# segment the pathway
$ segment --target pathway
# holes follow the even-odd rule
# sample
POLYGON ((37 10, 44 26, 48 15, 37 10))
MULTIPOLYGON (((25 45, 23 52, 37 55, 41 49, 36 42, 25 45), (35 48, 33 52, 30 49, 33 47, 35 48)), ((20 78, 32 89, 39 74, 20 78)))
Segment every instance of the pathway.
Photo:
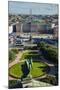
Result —
POLYGON ((32 79, 33 80, 29 80, 31 81, 27 83, 23 83, 23 87, 25 88, 26 87, 41 87, 45 86, 43 87, 49 86, 53 86, 51 84, 40 81, 39 81, 32 79))
POLYGON ((20 59, 22 55, 23 51, 19 51, 19 52, 16 57, 14 61, 10 63, 9 64, 9 68, 19 62, 20 62, 20 59))

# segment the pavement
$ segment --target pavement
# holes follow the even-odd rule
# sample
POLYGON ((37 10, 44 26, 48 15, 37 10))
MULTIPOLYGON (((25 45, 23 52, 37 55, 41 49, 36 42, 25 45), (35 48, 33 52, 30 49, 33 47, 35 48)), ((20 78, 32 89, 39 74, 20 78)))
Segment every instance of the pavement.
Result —
POLYGON ((51 84, 39 81, 32 79, 29 83, 25 83, 23 84, 23 88, 28 87, 41 87, 52 86, 51 84))

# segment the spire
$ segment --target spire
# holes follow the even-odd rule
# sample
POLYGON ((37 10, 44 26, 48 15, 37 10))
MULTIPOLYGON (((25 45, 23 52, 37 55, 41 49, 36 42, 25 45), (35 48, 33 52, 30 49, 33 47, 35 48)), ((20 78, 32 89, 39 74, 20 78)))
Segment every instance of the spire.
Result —
POLYGON ((32 9, 29 10, 30 18, 30 23, 32 19, 32 9))

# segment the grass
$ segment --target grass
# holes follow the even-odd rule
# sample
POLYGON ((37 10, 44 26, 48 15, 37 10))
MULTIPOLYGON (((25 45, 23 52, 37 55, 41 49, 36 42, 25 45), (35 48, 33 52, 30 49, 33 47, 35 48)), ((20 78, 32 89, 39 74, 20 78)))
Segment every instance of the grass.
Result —
POLYGON ((9 69, 9 74, 14 77, 18 78, 22 76, 22 74, 21 67, 22 63, 17 63, 19 64, 16 64, 9 69))
POLYGON ((47 65, 41 62, 40 63, 38 62, 34 62, 33 64, 33 68, 31 69, 31 73, 33 77, 38 77, 43 75, 47 72, 44 71, 47 66, 47 65))
MULTIPOLYGON (((45 67, 46 69, 47 65, 41 62, 40 63, 38 62, 33 62, 33 66, 31 70, 32 77, 39 77, 45 74, 46 74, 45 67)), ((17 78, 22 78, 20 77, 24 74, 23 73, 21 69, 21 65, 24 63, 19 63, 17 64, 16 64, 9 69, 9 74, 14 77, 17 78)))

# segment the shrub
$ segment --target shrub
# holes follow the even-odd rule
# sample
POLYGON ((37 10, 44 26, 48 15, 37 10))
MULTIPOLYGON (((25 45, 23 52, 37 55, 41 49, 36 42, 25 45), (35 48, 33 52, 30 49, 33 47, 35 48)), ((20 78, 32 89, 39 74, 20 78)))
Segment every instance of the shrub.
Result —
POLYGON ((34 46, 30 47, 25 47, 25 50, 36 50, 37 48, 37 46, 34 46))
POLYGON ((47 55, 48 59, 49 59, 54 62, 57 63, 58 59, 58 52, 56 50, 52 49, 47 49, 47 55))
POLYGON ((10 50, 9 53, 9 61, 11 61, 15 59, 15 53, 10 50))
POLYGON ((40 42, 40 50, 41 50, 43 55, 45 58, 50 60, 54 62, 54 63, 58 63, 58 49, 50 45, 46 44, 42 42, 41 44, 40 42))
POLYGON ((12 51, 16 54, 19 52, 18 49, 13 49, 10 51, 12 51))
POLYGON ((21 58, 21 60, 28 59, 32 59, 30 58, 36 59, 40 59, 41 56, 39 56, 41 55, 36 52, 26 52, 24 53, 23 54, 21 58))
POLYGON ((43 50, 47 47, 46 46, 45 42, 41 42, 39 46, 41 50, 43 50))
POLYGON ((22 88, 23 86, 21 82, 22 81, 14 80, 9 80, 9 89, 18 88, 22 88))
POLYGON ((49 75, 48 75, 44 78, 40 80, 42 81, 53 85, 57 85, 57 82, 56 77, 49 75))

